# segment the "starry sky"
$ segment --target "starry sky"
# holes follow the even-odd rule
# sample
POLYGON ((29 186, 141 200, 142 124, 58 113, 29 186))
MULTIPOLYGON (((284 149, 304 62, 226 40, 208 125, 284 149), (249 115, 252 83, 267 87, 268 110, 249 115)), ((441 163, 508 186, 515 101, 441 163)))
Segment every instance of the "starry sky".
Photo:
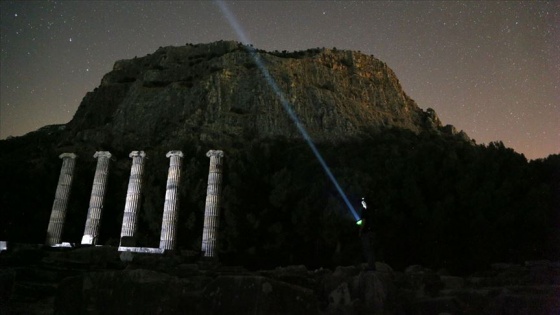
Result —
MULTIPOLYGON (((434 108, 444 124, 452 124, 480 143, 499 141, 530 159, 536 159, 560 153, 560 2, 547 1, 226 1, 227 5, 245 31, 244 35, 256 49, 293 51, 319 47, 355 50, 374 56, 387 63, 396 73, 406 93, 423 109, 434 108)), ((85 94, 99 85, 103 75, 111 70, 115 60, 145 56, 161 46, 206 43, 219 40, 240 40, 239 36, 230 25, 217 4, 210 1, 0 1, 0 139, 22 135, 46 125, 66 123, 71 120, 85 94)))

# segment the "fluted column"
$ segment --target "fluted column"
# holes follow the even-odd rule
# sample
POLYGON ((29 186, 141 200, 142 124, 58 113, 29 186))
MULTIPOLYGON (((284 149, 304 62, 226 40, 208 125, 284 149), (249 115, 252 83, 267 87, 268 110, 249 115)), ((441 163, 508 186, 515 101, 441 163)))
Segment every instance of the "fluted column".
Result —
POLYGON ((177 210, 179 203, 179 188, 181 168, 183 155, 181 151, 171 151, 166 154, 166 157, 170 158, 170 164, 168 174, 165 199, 161 233, 159 249, 170 250, 175 250, 176 239, 175 238, 176 234, 177 216, 178 218, 177 210))
POLYGON ((121 231, 120 244, 122 246, 134 246, 134 238, 136 233, 137 225, 136 225, 138 209, 140 205, 142 184, 143 166, 145 156, 146 156, 144 151, 133 151, 128 155, 133 159, 132 164, 128 187, 121 231), (126 240, 123 245, 123 238, 130 238, 126 240))
POLYGON ((98 159, 90 200, 86 223, 83 237, 82 238, 81 244, 96 245, 98 240, 100 223, 101 219, 106 186, 109 169, 109 164, 111 156, 111 153, 107 151, 97 151, 93 157, 98 159))
POLYGON ((64 153, 59 156, 63 161, 54 200, 47 232, 46 245, 51 246, 61 243, 61 238, 64 225, 70 191, 73 178, 73 171, 74 173, 76 155, 72 153, 64 153))
POLYGON ((216 256, 217 246, 217 236, 219 224, 219 214, 220 202, 223 160, 224 154, 222 150, 209 150, 206 155, 210 158, 210 163, 208 179, 207 194, 205 206, 205 213, 202 242, 202 248, 203 256, 213 258, 216 256))

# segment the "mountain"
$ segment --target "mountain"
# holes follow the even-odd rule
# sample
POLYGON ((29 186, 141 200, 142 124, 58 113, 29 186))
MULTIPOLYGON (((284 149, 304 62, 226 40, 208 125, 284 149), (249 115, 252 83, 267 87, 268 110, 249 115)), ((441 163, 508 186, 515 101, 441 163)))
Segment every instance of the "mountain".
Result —
MULTIPOLYGON (((68 125, 74 141, 95 142, 118 146, 126 144, 142 147, 159 143, 173 144, 176 140, 193 137, 218 144, 224 141, 246 137, 262 139, 277 137, 295 138, 302 137, 283 107, 280 99, 261 72, 248 48, 238 42, 220 41, 204 45, 188 45, 180 47, 164 47, 145 57, 117 61, 112 71, 104 76, 99 87, 85 96, 75 116, 68 125)), ((254 51, 313 139, 319 142, 339 141, 355 135, 367 128, 379 129, 390 127, 402 128, 418 132, 428 130, 444 130, 434 110, 423 111, 404 93, 394 72, 381 60, 357 52, 323 49, 310 49, 306 51, 290 53, 254 51)))
POLYGON ((367 196, 378 210, 378 258, 398 268, 415 263, 461 271, 497 261, 514 261, 557 257, 560 238, 558 223, 558 156, 529 163, 524 157, 499 143, 479 146, 464 133, 442 124, 433 109, 422 110, 402 89, 394 72, 382 61, 358 52, 320 48, 293 52, 266 52, 236 42, 222 41, 212 43, 161 48, 144 57, 118 61, 95 90, 86 94, 72 120, 66 125, 47 126, 24 136, 0 141, 0 210, 0 240, 40 243, 44 241, 61 164, 58 154, 73 151, 78 157, 62 240, 79 243, 83 232, 96 162, 92 155, 97 151, 111 151, 112 158, 100 234, 100 244, 118 245, 131 163, 129 152, 143 149, 147 155, 139 223, 139 246, 158 247, 169 162, 166 152, 179 149, 184 153, 180 194, 178 248, 197 252, 200 248, 208 172, 207 150, 220 149, 225 152, 220 234, 220 258, 226 263, 259 268, 290 264, 317 266, 354 263, 362 259, 355 223, 343 200, 289 114, 292 109, 324 157, 327 164, 351 202, 358 208, 361 196, 367 196))

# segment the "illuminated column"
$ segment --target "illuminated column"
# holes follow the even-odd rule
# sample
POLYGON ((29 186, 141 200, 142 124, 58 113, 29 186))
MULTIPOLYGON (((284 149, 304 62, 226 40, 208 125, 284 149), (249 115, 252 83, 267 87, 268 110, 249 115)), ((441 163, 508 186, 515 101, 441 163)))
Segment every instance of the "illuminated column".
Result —
POLYGON ((219 213, 221 188, 223 159, 224 155, 223 151, 219 150, 209 150, 206 155, 210 158, 210 162, 205 210, 204 226, 203 230, 202 247, 203 256, 214 258, 216 255, 217 235, 219 224, 219 213))
POLYGON ((121 231, 120 244, 122 246, 133 246, 136 244, 126 244, 131 242, 127 239, 123 245, 123 238, 128 238, 133 239, 135 235, 137 227, 136 223, 137 219, 137 212, 140 204, 141 198, 143 167, 144 159, 146 155, 144 151, 133 151, 128 155, 133 159, 132 164, 128 187, 121 231))
POLYGON ((178 189, 179 187, 182 159, 183 155, 181 151, 171 151, 166 154, 166 157, 170 158, 170 164, 168 174, 165 199, 161 233, 159 249, 170 250, 175 250, 175 240, 177 220, 177 210, 179 202, 179 193, 178 189))
POLYGON ((63 161, 54 200, 47 232, 46 245, 51 246, 61 243, 61 239, 68 203, 75 165, 76 154, 71 153, 64 153, 59 156, 63 161))
POLYGON ((84 234, 82 238, 81 244, 96 245, 98 240, 99 231, 99 227, 101 219, 104 198, 107 181, 111 153, 107 151, 97 151, 93 157, 98 159, 90 200, 84 234))

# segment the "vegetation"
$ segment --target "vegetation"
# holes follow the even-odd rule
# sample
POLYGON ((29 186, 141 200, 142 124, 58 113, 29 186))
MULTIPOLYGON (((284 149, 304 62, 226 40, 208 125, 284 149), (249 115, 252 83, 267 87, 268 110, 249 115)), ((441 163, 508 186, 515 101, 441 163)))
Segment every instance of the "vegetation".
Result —
MULTIPOLYGON (((537 259, 558 260, 560 251, 559 207, 560 203, 560 154, 529 162, 524 157, 498 142, 487 145, 474 145, 456 137, 424 133, 419 135, 403 130, 392 129, 381 132, 370 132, 345 143, 317 145, 354 207, 359 210, 359 199, 365 195, 377 209, 377 258, 399 269, 411 264, 421 264, 434 268, 444 268, 456 274, 484 268, 492 262, 520 262, 537 259)), ((244 140, 223 148, 226 153, 223 185, 220 242, 221 260, 225 263, 257 268, 294 264, 305 264, 312 267, 354 264, 362 260, 355 219, 305 142, 279 138, 271 140, 244 140)), ((0 222, 0 239, 40 243, 44 239, 60 165, 53 150, 44 145, 52 136, 36 134, 25 138, 29 145, 24 146, 22 137, 0 142, 0 181, 2 218, 0 222)), ((205 202, 208 159, 204 153, 214 145, 202 143, 194 137, 181 148, 185 156, 183 164, 179 245, 183 249, 199 251, 205 202)), ((163 148, 146 149, 149 159, 145 168, 144 191, 140 222, 140 246, 157 246, 160 232, 168 162, 163 148)), ((101 243, 117 245, 130 167, 127 156, 132 148, 110 148, 117 159, 112 166, 103 219, 101 243)), ((77 166, 64 240, 78 242, 83 230, 95 164, 91 149, 77 153, 82 157, 77 166)))
MULTIPOLYGON (((560 239, 558 230, 560 161, 559 155, 528 163, 524 157, 498 142, 483 146, 476 146, 452 136, 446 137, 426 133, 420 135, 400 130, 390 130, 381 134, 373 133, 341 145, 320 145, 320 150, 356 209, 362 196, 368 197, 377 209, 378 258, 401 268, 414 263, 461 272, 482 268, 493 262, 520 262, 533 259, 558 259, 560 239)), ((278 140, 265 143, 256 143, 242 152, 231 152, 228 156, 227 177, 223 200, 225 221, 222 241, 224 254, 231 254, 231 260, 241 263, 253 256, 257 264, 280 265, 303 263, 314 266, 355 263, 362 259, 354 220, 343 201, 306 144, 278 140)))

